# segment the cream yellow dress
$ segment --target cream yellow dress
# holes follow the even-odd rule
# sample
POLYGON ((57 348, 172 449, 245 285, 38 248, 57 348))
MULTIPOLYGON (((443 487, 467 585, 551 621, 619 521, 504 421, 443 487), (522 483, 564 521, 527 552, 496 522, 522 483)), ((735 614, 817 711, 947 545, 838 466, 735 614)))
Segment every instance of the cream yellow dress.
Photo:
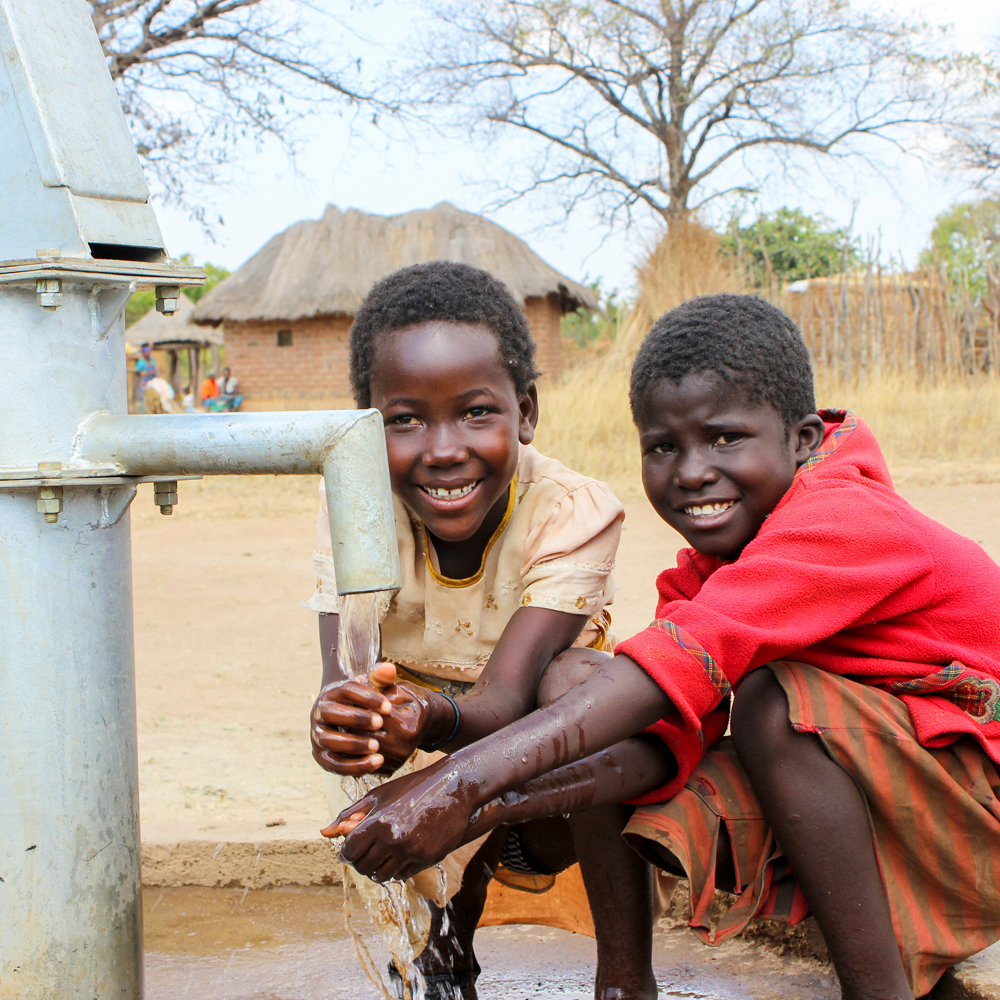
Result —
MULTIPOLYGON (((389 601, 381 624, 383 657, 418 675, 413 678, 457 696, 469 688, 479 677, 510 618, 519 607, 530 606, 587 616, 588 622, 573 645, 611 650, 615 641, 608 611, 615 590, 612 575, 625 510, 607 485, 570 470, 529 446, 522 446, 505 516, 487 545, 478 572, 465 579, 449 579, 441 575, 435 553, 422 523, 394 496, 395 520, 403 587, 389 601)), ((339 613, 325 494, 321 483, 314 558, 317 587, 305 607, 320 613, 339 613)), ((407 889, 442 906, 459 890, 465 866, 481 845, 478 840, 460 849, 435 868, 419 875, 407 889)), ((332 817, 351 803, 337 775, 326 774, 326 793, 332 817)), ((397 773, 418 769, 443 756, 419 751, 397 773)))

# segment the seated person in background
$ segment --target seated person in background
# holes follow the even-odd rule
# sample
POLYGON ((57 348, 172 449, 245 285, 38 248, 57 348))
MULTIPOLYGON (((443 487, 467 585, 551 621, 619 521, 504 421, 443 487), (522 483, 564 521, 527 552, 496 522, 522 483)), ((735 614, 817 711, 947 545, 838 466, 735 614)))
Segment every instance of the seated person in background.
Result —
POLYGON ((219 398, 219 389, 215 371, 209 371, 200 388, 200 396, 203 406, 207 409, 211 409, 214 402, 219 398))
POLYGON ((659 578, 656 620, 574 689, 521 721, 423 771, 382 786, 343 813, 328 835, 349 833, 342 857, 379 880, 415 873, 471 836, 505 824, 617 802, 638 733, 651 726, 673 754, 673 778, 642 799, 624 834, 642 856, 691 880, 691 925, 710 943, 740 931, 755 916, 818 921, 846 998, 900 998, 926 995, 947 968, 999 939, 1000 920, 1000 568, 974 543, 914 510, 896 492, 871 429, 849 411, 816 411, 809 357, 795 324, 777 309, 750 296, 719 295, 690 301, 657 321, 634 361, 630 397, 642 452, 644 488, 655 510, 691 544, 659 578), (711 932, 709 915, 716 887, 739 897, 711 932), (732 701, 731 738, 724 737, 732 701))
POLYGON ((238 380, 232 376, 230 368, 225 367, 219 380, 217 396, 219 409, 231 411, 238 411, 244 397, 238 393, 238 380))
MULTIPOLYGON (((608 655, 613 566, 624 510, 606 485, 573 472, 530 447, 538 417, 534 344, 523 312, 505 285, 486 272, 463 264, 439 261, 403 269, 376 283, 355 317, 350 344, 352 390, 359 407, 377 406, 384 418, 403 585, 388 605, 380 637, 387 662, 372 673, 376 686, 347 680, 337 658, 338 602, 325 501, 319 517, 316 562, 318 586, 309 606, 318 611, 325 676, 313 715, 313 756, 331 775, 326 784, 334 816, 348 801, 336 775, 361 775, 387 767, 405 774, 466 746, 552 699, 608 655), (375 728, 358 731, 359 719, 375 728)), ((429 1000, 476 1000, 473 937, 495 871, 548 878, 579 860, 598 940, 598 997, 656 997, 651 964, 652 870, 620 838, 631 809, 616 802, 575 816, 499 830, 408 885, 407 892, 429 901, 430 929, 415 920, 409 928, 429 1000)), ((638 767, 632 779, 636 794, 661 784, 667 769, 638 767)), ((394 965, 389 970, 400 998, 403 981, 394 965)))

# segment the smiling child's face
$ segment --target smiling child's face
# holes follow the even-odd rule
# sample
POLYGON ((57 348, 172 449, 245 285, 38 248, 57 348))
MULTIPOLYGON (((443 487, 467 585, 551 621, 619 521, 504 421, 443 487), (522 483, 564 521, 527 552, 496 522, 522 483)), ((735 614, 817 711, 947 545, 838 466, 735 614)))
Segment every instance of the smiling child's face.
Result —
POLYGON ((502 519, 507 499, 507 489, 516 472, 519 443, 531 443, 538 412, 534 387, 520 398, 501 358, 496 336, 485 326, 433 320, 392 332, 378 345, 371 383, 371 404, 383 413, 393 492, 403 500, 434 537, 450 543, 470 539, 482 528, 492 532, 502 519))
POLYGON ((642 455, 642 476, 646 494, 657 513, 699 552, 722 559, 735 559, 757 532, 791 485, 796 470, 822 442, 823 424, 819 415, 811 414, 786 431, 782 416, 770 403, 748 403, 743 392, 708 372, 686 376, 679 384, 665 378, 650 386, 645 412, 638 422, 642 455))

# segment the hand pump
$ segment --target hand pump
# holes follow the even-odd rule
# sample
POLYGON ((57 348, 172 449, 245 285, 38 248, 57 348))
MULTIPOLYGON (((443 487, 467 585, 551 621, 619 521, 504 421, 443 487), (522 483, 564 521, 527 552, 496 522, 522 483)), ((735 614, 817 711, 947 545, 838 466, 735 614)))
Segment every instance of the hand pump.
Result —
POLYGON ((382 423, 377 411, 127 416, 123 308, 135 288, 155 288, 157 309, 174 312, 181 286, 203 284, 201 269, 182 266, 167 256, 132 141, 84 0, 0 0, 0 999, 5 1000, 139 1000, 142 993, 141 897, 129 507, 139 482, 152 480, 161 511, 176 503, 178 477, 209 474, 320 473, 325 476, 338 585, 343 593, 394 589, 400 584, 382 423))

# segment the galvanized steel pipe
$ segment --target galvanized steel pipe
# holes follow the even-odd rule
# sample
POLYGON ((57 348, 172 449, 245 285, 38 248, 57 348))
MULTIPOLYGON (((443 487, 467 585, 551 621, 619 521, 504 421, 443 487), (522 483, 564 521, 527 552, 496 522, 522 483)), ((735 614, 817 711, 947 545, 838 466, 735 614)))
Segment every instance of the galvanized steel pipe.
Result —
POLYGON ((140 416, 92 415, 80 426, 69 467, 113 465, 125 475, 275 474, 324 474, 338 592, 342 594, 397 589, 400 578, 382 415, 374 409, 359 411, 310 411, 140 416))

